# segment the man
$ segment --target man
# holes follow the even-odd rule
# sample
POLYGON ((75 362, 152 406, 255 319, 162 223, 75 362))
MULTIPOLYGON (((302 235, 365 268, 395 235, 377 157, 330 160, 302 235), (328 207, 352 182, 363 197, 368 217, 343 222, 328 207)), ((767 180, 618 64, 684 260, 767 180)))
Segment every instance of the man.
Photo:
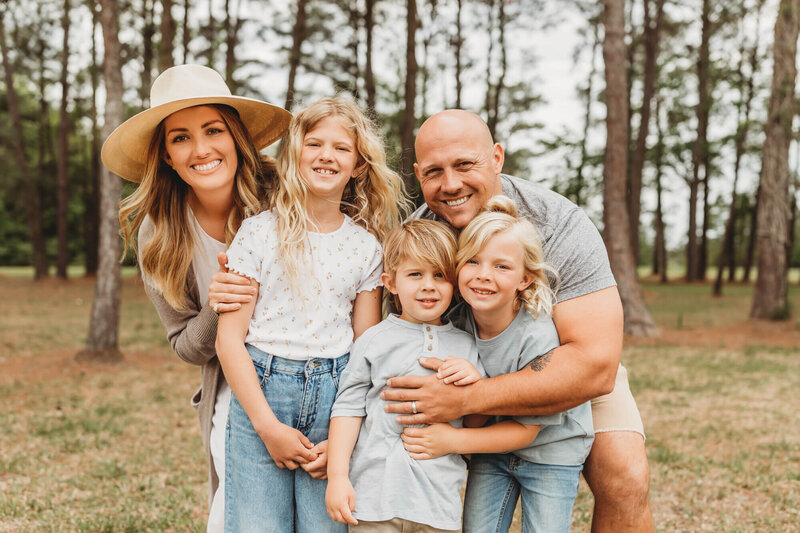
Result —
MULTIPOLYGON (((595 498, 592 532, 652 532, 654 527, 648 499, 649 475, 641 419, 629 389, 626 371, 620 364, 623 319, 621 304, 604 245, 596 229, 580 209, 561 196, 529 182, 501 174, 504 158, 502 147, 494 142, 485 122, 478 116, 462 110, 447 110, 430 117, 419 129, 415 146, 417 161, 415 169, 426 203, 411 216, 445 220, 456 228, 464 228, 494 194, 505 194, 516 202, 520 215, 530 219, 541 231, 546 262, 560 273, 560 284, 553 316, 562 346, 537 359, 528 369, 461 387, 443 385, 434 375, 391 378, 390 389, 383 392, 387 411, 400 414, 400 423, 413 424, 451 421, 467 414, 541 415, 561 412, 591 399, 596 434, 592 449, 583 471, 595 498)), ((214 275, 208 299, 221 312, 234 309, 248 298, 249 287, 237 286, 237 276, 220 272, 214 275)), ((437 360, 425 360, 425 367, 436 368, 437 360)), ((221 256, 221 266, 228 260, 221 256)))
MULTIPOLYGON (((622 344, 622 307, 602 240, 583 212, 561 196, 529 182, 501 174, 504 158, 502 147, 493 142, 487 126, 477 115, 461 110, 448 110, 430 117, 419 129, 415 146, 417 161, 414 167, 426 202, 412 217, 441 219, 458 229, 467 225, 494 194, 505 194, 514 200, 521 215, 531 220, 542 232, 546 262, 558 270, 561 280, 553 315, 562 346, 538 358, 530 368, 463 387, 444 386, 434 375, 392 378, 383 394, 387 411, 402 414, 398 419, 403 424, 446 422, 470 413, 514 415, 544 415, 563 411, 592 399, 596 437, 583 473, 595 497, 592 531, 654 531, 648 496, 649 476, 641 419, 628 386, 626 370, 619 364, 622 344)), ((435 369, 437 360, 426 360, 423 365, 435 369)))

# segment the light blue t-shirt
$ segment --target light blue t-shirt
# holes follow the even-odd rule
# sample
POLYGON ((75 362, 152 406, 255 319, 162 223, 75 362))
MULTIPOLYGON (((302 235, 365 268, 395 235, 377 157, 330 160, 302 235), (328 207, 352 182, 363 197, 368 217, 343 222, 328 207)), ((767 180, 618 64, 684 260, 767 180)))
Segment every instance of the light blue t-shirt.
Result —
MULTIPOLYGON (((380 397, 380 392, 385 389, 387 378, 409 375, 427 375, 433 373, 418 364, 419 357, 435 357, 443 359, 449 356, 462 357, 478 367, 478 355, 472 335, 458 329, 449 323, 441 326, 409 323, 393 314, 386 319, 369 329, 357 339, 352 347, 348 364, 341 377, 338 393, 330 417, 343 416, 364 417, 350 463, 350 479, 356 494, 354 517, 360 520, 381 521, 399 518, 441 529, 456 530, 461 528, 462 505, 459 492, 466 479, 466 464, 460 455, 452 454, 429 460, 413 460, 404 448, 400 436, 404 427, 396 422, 397 415, 383 411, 385 403, 380 397)), ((462 428, 462 419, 451 422, 454 427, 462 428)))
MULTIPOLYGON (((469 306, 461 303, 448 314, 448 319, 475 336, 480 362, 489 378, 521 370, 532 363, 534 359, 558 347, 560 343, 554 323, 550 316, 541 315, 536 319, 522 307, 510 325, 496 337, 484 340, 478 338, 475 323, 469 306)), ((512 452, 519 457, 538 464, 571 466, 582 465, 590 451, 594 436, 590 402, 586 402, 569 410, 552 415, 499 417, 503 419, 512 418, 522 424, 542 426, 535 440, 525 448, 512 452)))

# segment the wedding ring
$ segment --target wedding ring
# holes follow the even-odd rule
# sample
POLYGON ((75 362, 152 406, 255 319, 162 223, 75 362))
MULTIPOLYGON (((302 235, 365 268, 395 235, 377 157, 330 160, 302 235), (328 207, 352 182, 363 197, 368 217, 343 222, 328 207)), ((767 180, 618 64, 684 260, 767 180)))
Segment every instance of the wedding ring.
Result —
POLYGON ((416 401, 412 401, 411 404, 413 414, 417 414, 418 413, 416 405, 416 401))

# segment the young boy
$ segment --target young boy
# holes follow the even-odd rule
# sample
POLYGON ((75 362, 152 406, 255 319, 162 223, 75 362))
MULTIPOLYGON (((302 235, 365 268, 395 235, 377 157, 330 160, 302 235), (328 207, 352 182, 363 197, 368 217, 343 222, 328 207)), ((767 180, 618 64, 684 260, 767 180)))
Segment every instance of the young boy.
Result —
MULTIPOLYGON (((456 241, 452 230, 442 223, 415 219, 390 232, 384 244, 384 272, 381 280, 392 295, 401 315, 392 315, 366 331, 353 345, 348 365, 341 378, 338 395, 331 414, 326 504, 331 518, 351 525, 351 531, 400 531, 405 521, 424 526, 420 531, 455 531, 460 529, 462 508, 459 491, 466 478, 466 465, 460 455, 451 454, 425 461, 413 460, 404 448, 401 436, 404 428, 395 421, 396 415, 385 413, 379 394, 390 376, 430 373, 417 363, 420 357, 445 357, 458 355, 477 366, 477 353, 473 337, 449 324, 442 324, 441 317, 448 308, 454 291, 456 241)), ((463 385, 475 381, 481 377, 472 367, 471 372, 465 372, 463 385)), ((461 427, 461 421, 454 421, 453 426, 461 427)))

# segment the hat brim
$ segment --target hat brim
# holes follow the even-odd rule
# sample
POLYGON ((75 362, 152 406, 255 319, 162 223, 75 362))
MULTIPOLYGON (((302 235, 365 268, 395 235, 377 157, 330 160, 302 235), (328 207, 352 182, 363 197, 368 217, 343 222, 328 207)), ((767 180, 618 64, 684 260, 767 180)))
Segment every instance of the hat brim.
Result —
POLYGON ((142 180, 146 160, 153 134, 159 123, 173 113, 190 107, 213 104, 223 104, 235 108, 258 150, 265 148, 280 138, 287 129, 292 115, 283 108, 255 99, 233 96, 211 96, 175 100, 143 111, 125 121, 112 132, 104 143, 101 152, 101 158, 105 166, 112 172, 127 180, 138 183, 142 180))

